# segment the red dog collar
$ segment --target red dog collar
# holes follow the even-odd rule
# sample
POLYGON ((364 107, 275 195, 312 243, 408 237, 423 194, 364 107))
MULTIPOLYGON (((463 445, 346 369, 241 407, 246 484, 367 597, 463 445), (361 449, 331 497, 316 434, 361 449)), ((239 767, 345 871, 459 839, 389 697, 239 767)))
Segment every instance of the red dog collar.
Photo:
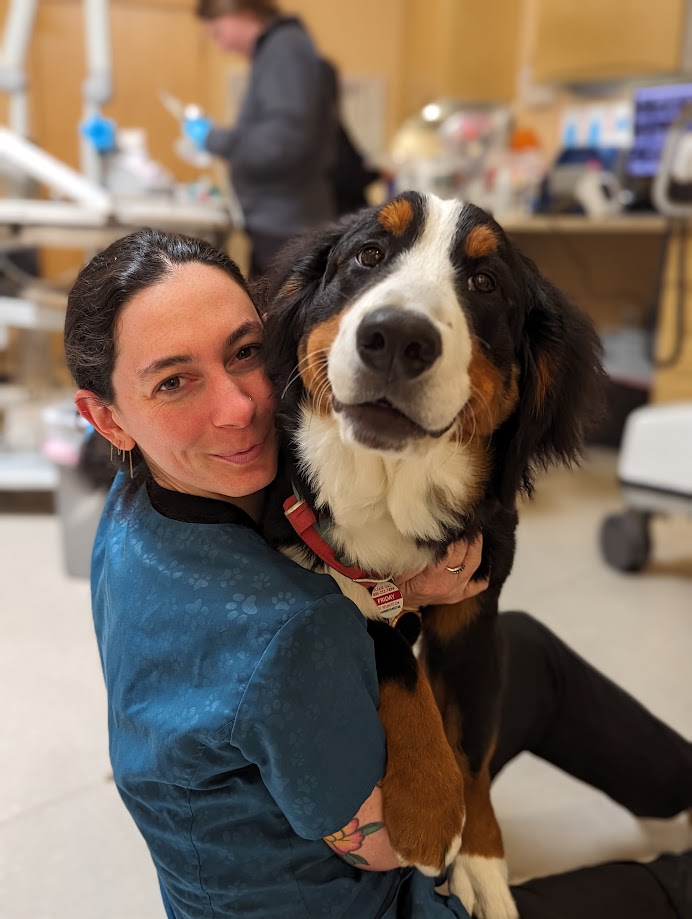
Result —
POLYGON ((369 590, 381 616, 394 627, 403 612, 403 596, 397 585, 388 578, 378 578, 356 566, 346 566, 336 556, 333 549, 319 533, 316 527, 317 520, 312 510, 303 499, 291 496, 283 503, 284 514, 301 540, 321 559, 329 566, 351 580, 361 584, 369 590))

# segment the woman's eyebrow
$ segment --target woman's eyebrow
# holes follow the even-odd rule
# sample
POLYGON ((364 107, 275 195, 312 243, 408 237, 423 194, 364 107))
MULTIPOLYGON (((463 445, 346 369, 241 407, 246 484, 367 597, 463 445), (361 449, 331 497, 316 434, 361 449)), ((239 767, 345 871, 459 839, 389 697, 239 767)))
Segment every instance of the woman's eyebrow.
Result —
POLYGON ((246 336, 250 334, 259 334, 261 337, 263 333, 263 327, 259 319, 257 320, 250 320, 242 324, 230 334, 225 343, 226 348, 231 347, 246 336))
POLYGON ((167 357, 155 360, 137 372, 136 377, 140 380, 145 380, 150 377, 156 375, 172 366, 191 363, 194 358, 190 355, 172 355, 167 357))
MULTIPOLYGON (((171 367, 192 363, 195 359, 193 355, 180 354, 163 357, 152 362, 137 372, 136 377, 142 381, 171 367)), ((247 321, 236 328, 227 338, 224 343, 224 348, 229 348, 250 334, 262 334, 263 330, 262 324, 258 321, 247 321)))

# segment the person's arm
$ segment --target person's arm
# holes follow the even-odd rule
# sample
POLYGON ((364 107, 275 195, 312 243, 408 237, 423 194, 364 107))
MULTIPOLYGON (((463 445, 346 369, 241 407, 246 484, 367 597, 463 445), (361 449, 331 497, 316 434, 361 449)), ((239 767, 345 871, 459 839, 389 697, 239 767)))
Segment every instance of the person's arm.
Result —
POLYGON ((323 838, 328 846, 347 863, 363 870, 376 871, 386 871, 399 868, 400 864, 391 846, 383 815, 382 793, 378 784, 351 821, 338 831, 323 838))
MULTIPOLYGON (((290 617, 270 642, 247 685, 234 722, 231 741, 251 763, 256 764, 268 790, 294 830, 301 838, 319 841, 346 828, 355 816, 370 823, 381 822, 381 805, 377 811, 360 812, 386 770, 386 741, 378 710, 379 694, 373 645, 361 613, 341 594, 328 594, 290 617)), ((296 567, 298 589, 285 595, 291 597, 300 592, 305 573, 296 567)), ((291 585, 284 569, 284 585, 291 585)), ((380 800, 379 789, 373 801, 380 800)))

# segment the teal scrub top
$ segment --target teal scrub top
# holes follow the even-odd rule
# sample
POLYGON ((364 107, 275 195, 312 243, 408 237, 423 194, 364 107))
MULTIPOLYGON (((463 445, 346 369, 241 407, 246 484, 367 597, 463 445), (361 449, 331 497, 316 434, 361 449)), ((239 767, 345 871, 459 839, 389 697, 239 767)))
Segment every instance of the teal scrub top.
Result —
POLYGON ((386 741, 377 713, 378 691, 373 649, 362 615, 328 576, 306 571, 269 547, 243 512, 228 503, 169 492, 151 484, 126 497, 121 473, 112 487, 97 533, 92 560, 92 595, 95 628, 107 690, 110 756, 117 789, 147 844, 156 867, 167 914, 175 919, 265 919, 315 917, 467 916, 458 900, 435 895, 431 880, 410 869, 385 872, 362 871, 335 854, 322 839, 351 821, 385 771, 386 741))

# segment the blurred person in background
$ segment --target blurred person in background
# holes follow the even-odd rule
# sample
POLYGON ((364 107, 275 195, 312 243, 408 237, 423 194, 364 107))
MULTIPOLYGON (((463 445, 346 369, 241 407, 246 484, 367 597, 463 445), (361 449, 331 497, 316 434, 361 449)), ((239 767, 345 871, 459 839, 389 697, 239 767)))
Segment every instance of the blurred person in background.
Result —
POLYGON ((237 53, 251 61, 249 81, 237 120, 231 128, 217 127, 206 117, 187 120, 183 127, 196 146, 228 161, 232 175, 232 184, 244 213, 245 229, 251 244, 249 275, 252 280, 264 275, 274 255, 290 238, 337 216, 330 173, 334 163, 337 126, 332 98, 323 77, 323 62, 310 36, 298 18, 282 14, 274 0, 198 0, 196 13, 220 51, 237 53))

